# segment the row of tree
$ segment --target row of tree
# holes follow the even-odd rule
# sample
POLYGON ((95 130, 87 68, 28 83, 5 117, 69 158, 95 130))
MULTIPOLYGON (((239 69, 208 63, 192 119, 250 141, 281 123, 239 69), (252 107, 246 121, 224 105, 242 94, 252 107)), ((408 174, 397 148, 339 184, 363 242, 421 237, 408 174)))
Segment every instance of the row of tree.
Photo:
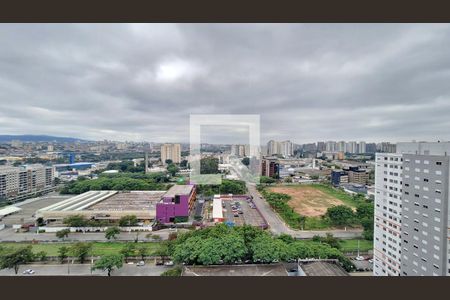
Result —
POLYGON ((346 270, 350 271, 354 266, 338 249, 334 248, 327 244, 319 242, 315 243, 296 240, 288 235, 283 235, 275 237, 264 231, 256 227, 246 225, 237 227, 229 227, 223 224, 212 227, 180 234, 178 238, 169 243, 169 253, 176 262, 188 264, 198 264, 202 265, 221 264, 227 264, 248 262, 259 263, 271 263, 285 261, 294 261, 298 259, 315 258, 323 258, 338 259, 346 270))
POLYGON ((247 191, 247 189, 244 181, 236 180, 229 180, 223 179, 221 184, 219 185, 198 185, 197 188, 197 193, 202 195, 205 196, 211 196, 215 194, 231 194, 229 193, 236 195, 245 194, 247 191))
MULTIPOLYGON (((152 255, 167 256, 168 252, 167 247, 161 246, 155 253, 150 253, 149 248, 144 244, 139 245, 135 243, 125 243, 118 253, 103 255, 100 259, 96 260, 93 269, 101 269, 108 272, 109 277, 114 268, 120 268, 124 259, 126 263, 130 257, 140 256, 143 261, 147 255, 152 255)), ((44 261, 48 255, 42 251, 35 254, 33 253, 31 244, 30 246, 18 247, 0 247, 0 269, 14 269, 16 275, 17 274, 20 266, 35 261, 44 261)), ((69 247, 65 246, 61 246, 58 250, 58 258, 60 263, 69 262, 70 258, 75 259, 80 263, 83 264, 92 253, 93 244, 91 243, 78 242, 69 247)))
POLYGON ((121 191, 144 190, 165 190, 169 188, 170 184, 165 184, 166 180, 161 179, 168 176, 150 177, 140 173, 141 176, 133 176, 122 174, 114 176, 101 174, 98 179, 91 180, 81 177, 77 180, 68 184, 61 189, 61 194, 80 194, 92 190, 117 190, 121 191), (141 177, 143 178, 136 178, 141 177))

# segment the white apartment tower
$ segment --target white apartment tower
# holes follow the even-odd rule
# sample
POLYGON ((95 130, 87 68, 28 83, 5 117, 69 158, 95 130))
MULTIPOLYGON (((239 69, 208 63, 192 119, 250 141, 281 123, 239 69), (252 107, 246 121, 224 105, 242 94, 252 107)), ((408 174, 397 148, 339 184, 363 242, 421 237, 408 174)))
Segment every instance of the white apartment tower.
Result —
POLYGON ((449 206, 450 142, 438 143, 412 142, 414 143, 397 143, 397 153, 376 153, 376 177, 374 247, 374 275, 427 276, 448 276, 450 272, 450 211, 449 206))
POLYGON ((378 153, 376 155, 375 184, 375 203, 374 226, 374 267, 373 271, 375 276, 396 276, 400 275, 401 243, 401 223, 402 193, 402 154, 378 153))

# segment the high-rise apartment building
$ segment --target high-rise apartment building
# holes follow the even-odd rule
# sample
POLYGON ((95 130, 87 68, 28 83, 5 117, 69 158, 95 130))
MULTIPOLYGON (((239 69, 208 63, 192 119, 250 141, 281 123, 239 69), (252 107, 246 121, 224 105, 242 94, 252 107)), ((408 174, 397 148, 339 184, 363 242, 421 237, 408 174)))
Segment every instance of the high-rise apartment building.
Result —
POLYGON ((286 158, 294 156, 293 155, 293 144, 290 140, 286 141, 280 142, 280 154, 284 157, 286 158))
POLYGON ((161 146, 161 162, 164 163, 168 160, 172 160, 173 163, 180 163, 181 161, 181 148, 180 144, 164 144, 162 145, 161 146))
POLYGON ((336 142, 334 141, 327 141, 325 144, 325 151, 328 152, 335 152, 336 150, 336 142))
POLYGON ((346 152, 346 142, 344 141, 339 141, 336 146, 336 151, 341 152, 346 152))
POLYGON ((346 143, 346 152, 349 153, 357 153, 357 142, 353 141, 351 141, 346 143))
POLYGON ((54 171, 53 167, 34 164, 36 165, 29 165, 21 167, 0 167, 0 200, 5 200, 14 199, 19 200, 33 193, 44 192, 52 188, 54 176, 54 171))
POLYGON ((449 199, 450 143, 418 143, 397 143, 397 153, 376 153, 376 176, 374 248, 374 275, 429 276, 445 276, 450 274, 450 257, 449 252, 450 246, 449 199))
POLYGON ((366 142, 364 141, 360 141, 358 145, 358 153, 362 153, 361 154, 367 153, 366 150, 366 142))

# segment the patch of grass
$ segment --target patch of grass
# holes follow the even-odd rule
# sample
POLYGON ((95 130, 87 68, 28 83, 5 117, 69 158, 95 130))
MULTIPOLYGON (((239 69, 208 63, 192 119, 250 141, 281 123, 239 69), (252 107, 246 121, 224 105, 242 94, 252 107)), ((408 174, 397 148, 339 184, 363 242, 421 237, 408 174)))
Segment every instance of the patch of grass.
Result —
MULTIPOLYGON (((341 247, 340 251, 347 252, 352 252, 350 251, 356 252, 358 248, 358 239, 352 239, 350 240, 342 240, 340 241, 341 247)), ((367 252, 365 251, 373 250, 373 241, 366 240, 362 239, 359 240, 360 246, 359 244, 360 251, 367 252)))
POLYGON ((319 217, 306 217, 305 226, 304 230, 316 230, 327 229, 331 227, 327 219, 319 217))
MULTIPOLYGON (((46 252, 48 256, 58 256, 58 249, 63 246, 70 247, 74 244, 72 243, 42 243, 38 244, 24 243, 1 243, 0 245, 4 247, 11 247, 16 248, 25 246, 32 245, 32 249, 33 253, 37 253, 41 251, 46 252)), ((119 242, 93 242, 92 255, 96 256, 100 256, 114 254, 119 254, 120 250, 124 247, 125 243, 119 242)), ((160 246, 160 244, 155 242, 148 242, 144 243, 136 243, 137 246, 145 245, 148 249, 150 254, 154 253, 160 246)))
POLYGON ((350 195, 343 191, 335 188, 331 186, 323 184, 312 184, 308 186, 310 186, 315 188, 325 193, 342 201, 343 202, 347 205, 352 207, 356 207, 358 203, 358 201, 351 195, 350 195))

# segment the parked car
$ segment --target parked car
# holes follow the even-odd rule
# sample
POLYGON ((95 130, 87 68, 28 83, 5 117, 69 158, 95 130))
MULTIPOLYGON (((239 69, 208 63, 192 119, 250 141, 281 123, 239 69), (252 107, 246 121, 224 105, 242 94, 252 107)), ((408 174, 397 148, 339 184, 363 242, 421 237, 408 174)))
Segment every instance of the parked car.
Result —
POLYGON ((141 261, 139 262, 135 265, 139 267, 140 266, 144 266, 145 264, 145 262, 143 261, 141 261))
POLYGON ((164 265, 167 266, 173 266, 174 264, 174 262, 172 261, 167 261, 169 262, 165 262, 164 265))
POLYGON ((35 271, 31 269, 26 269, 28 270, 23 271, 23 274, 35 274, 35 271))
POLYGON ((358 256, 354 258, 356 259, 354 260, 361 261, 365 260, 366 259, 362 256, 358 256))
POLYGON ((373 259, 369 259, 368 262, 372 264, 373 264, 373 259))

